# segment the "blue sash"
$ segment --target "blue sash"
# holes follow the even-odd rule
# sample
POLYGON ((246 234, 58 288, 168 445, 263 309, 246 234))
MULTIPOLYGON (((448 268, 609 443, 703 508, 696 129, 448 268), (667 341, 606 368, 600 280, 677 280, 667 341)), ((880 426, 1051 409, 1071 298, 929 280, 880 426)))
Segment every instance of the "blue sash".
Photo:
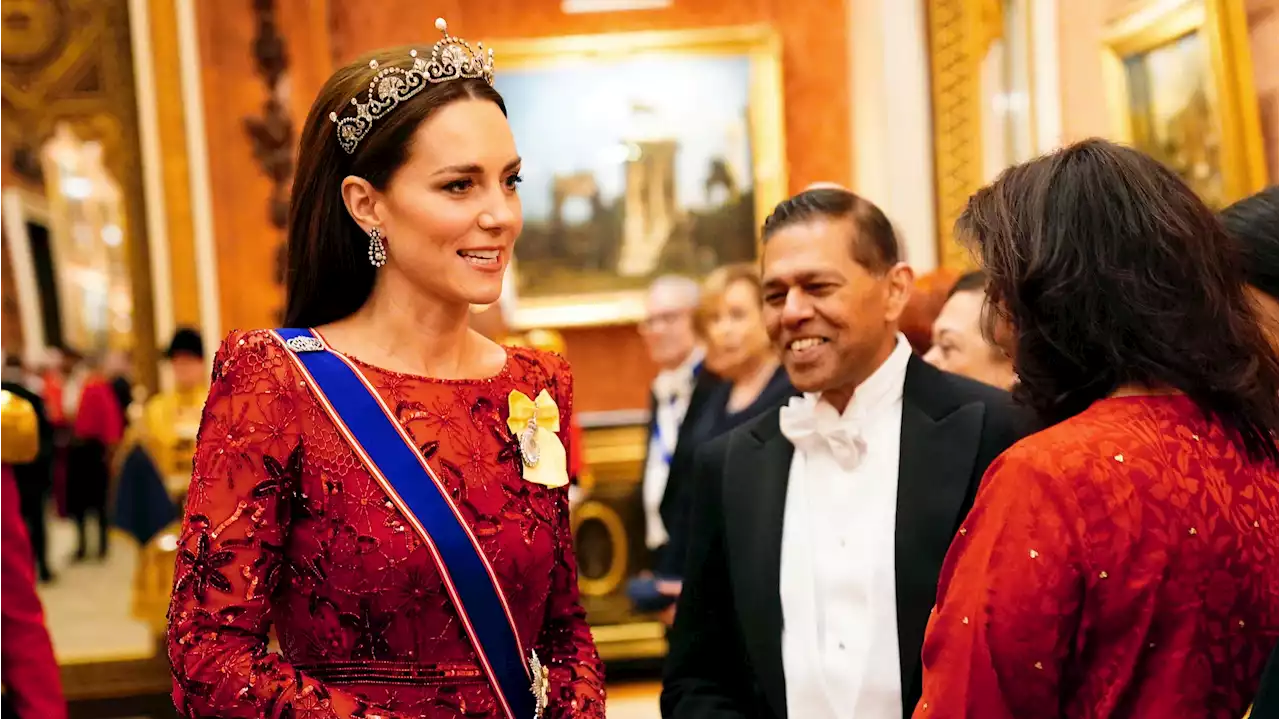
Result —
POLYGON ((540 715, 546 700, 546 674, 534 654, 528 663, 506 602, 490 564, 454 504, 401 425, 360 372, 346 357, 330 350, 317 334, 305 329, 282 329, 274 331, 315 395, 375 479, 408 520, 430 550, 481 665, 509 719, 532 719, 540 715))

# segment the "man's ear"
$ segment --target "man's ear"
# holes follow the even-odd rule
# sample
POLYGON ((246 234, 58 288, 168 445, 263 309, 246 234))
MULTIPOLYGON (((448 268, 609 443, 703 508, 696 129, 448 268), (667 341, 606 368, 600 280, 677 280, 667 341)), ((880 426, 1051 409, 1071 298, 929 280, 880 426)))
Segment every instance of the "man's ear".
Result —
POLYGON ((889 269, 886 274, 888 282, 888 299, 886 309, 886 320, 890 322, 897 322, 901 317, 911 297, 914 285, 914 272, 908 264, 900 262, 889 269))

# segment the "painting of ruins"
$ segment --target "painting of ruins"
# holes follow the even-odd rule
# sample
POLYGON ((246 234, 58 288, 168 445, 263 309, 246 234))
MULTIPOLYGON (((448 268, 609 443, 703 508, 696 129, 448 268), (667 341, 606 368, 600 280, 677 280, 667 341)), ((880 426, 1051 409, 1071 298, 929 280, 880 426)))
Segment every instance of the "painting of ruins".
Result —
POLYGON ((505 69, 499 61, 495 85, 507 104, 512 129, 523 161, 521 192, 525 225, 516 247, 514 271, 518 326, 603 323, 636 320, 639 293, 657 276, 670 273, 700 277, 719 265, 755 258, 761 204, 758 116, 753 101, 758 62, 748 53, 642 53, 505 69))

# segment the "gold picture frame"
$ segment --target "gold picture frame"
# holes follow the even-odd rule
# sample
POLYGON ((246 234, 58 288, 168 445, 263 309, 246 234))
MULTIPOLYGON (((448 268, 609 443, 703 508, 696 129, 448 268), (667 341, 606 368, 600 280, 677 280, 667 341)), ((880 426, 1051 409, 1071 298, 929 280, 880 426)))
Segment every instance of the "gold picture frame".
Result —
POLYGON ((1178 172, 1212 207, 1220 208, 1261 189, 1267 182, 1255 89, 1253 85, 1249 35, 1242 3, 1234 0, 1167 0, 1142 4, 1111 24, 1104 39, 1104 71, 1115 137, 1155 156, 1178 172))
MULTIPOLYGON (((496 50, 495 87, 505 96, 517 142, 524 159, 525 233, 516 248, 513 316, 507 319, 514 329, 625 324, 642 318, 644 287, 654 275, 670 272, 700 275, 704 264, 755 258, 760 225, 774 206, 786 196, 787 175, 782 98, 781 39, 771 27, 756 25, 725 28, 640 32, 484 42, 496 50), (586 111, 633 119, 646 111, 666 122, 650 125, 675 134, 632 135, 646 139, 617 141, 630 154, 617 157, 615 169, 602 160, 602 171, 570 168, 568 138, 589 137, 575 125, 586 111), (703 152, 701 142, 680 143, 683 132, 709 132, 694 122, 675 123, 660 113, 671 106, 696 119, 704 114, 689 110, 690 101, 724 113, 720 90, 745 103, 734 147, 749 146, 744 162, 740 151, 695 168, 677 152, 703 152), (691 238, 680 248, 690 267, 672 270, 664 266, 668 243, 691 218, 709 217, 734 228, 732 253, 719 253, 691 238), (711 84, 701 93, 655 98, 649 95, 666 90, 672 76, 688 85, 696 70, 713 66, 734 74, 741 86, 711 84), (662 68, 664 80, 632 86, 629 107, 619 107, 617 95, 602 100, 601 69, 628 72, 643 81, 650 67, 662 68), (566 199, 579 202, 577 209, 588 218, 573 226, 564 220, 566 199), (691 192, 705 192, 706 206, 690 209, 685 199, 691 192), (563 107, 563 100, 548 99, 547 87, 577 101, 577 107, 563 107), (580 245, 599 250, 591 259, 576 248, 580 245), (712 188, 716 170, 722 171, 723 188, 712 188), (552 172, 535 155, 561 164, 552 172), (712 191, 729 199, 716 206, 712 191)), ((604 137, 601 120, 590 138, 604 137)), ((580 144, 594 148, 595 139, 583 139, 580 144)))

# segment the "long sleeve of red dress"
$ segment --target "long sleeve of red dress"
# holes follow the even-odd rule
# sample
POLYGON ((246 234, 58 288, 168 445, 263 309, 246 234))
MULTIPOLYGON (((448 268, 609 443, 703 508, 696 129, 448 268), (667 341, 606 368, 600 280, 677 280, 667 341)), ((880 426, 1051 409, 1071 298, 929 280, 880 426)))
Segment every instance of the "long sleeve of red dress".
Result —
POLYGON ((0 655, 0 678, 9 693, 17 716, 47 719, 64 719, 68 714, 61 687, 59 671, 35 585, 35 567, 24 523, 19 508, 19 497, 12 467, 4 464, 0 487, 0 612, 0 630, 3 634, 0 655))
MULTIPOLYGON (((199 437, 175 575, 168 638, 175 702, 183 715, 191 718, 388 719, 504 716, 475 657, 428 550, 343 439, 274 339, 264 332, 234 333, 219 351, 199 437), (279 638, 281 653, 268 652, 269 629, 279 638)), ((565 488, 544 487, 521 479, 517 441, 506 428, 507 393, 516 388, 533 398, 544 387, 558 400, 564 428, 573 397, 568 366, 555 356, 512 348, 502 374, 487 380, 447 382, 358 366, 403 424, 453 498, 492 563, 526 647, 534 647, 551 673, 550 717, 603 717, 603 674, 578 598, 565 488)))
POLYGON ((944 564, 936 606, 923 644, 923 693, 916 719, 962 717, 974 719, 1172 717, 1240 719, 1277 637, 1277 482, 1275 466, 1243 458, 1220 426, 1204 419, 1185 396, 1120 398, 1101 401, 1082 414, 1016 445, 993 463, 944 564))
MULTIPOLYGON (((604 716, 604 675, 580 602, 567 491, 561 493, 557 501, 557 551, 561 553, 554 566, 546 612, 537 646, 538 655, 549 657, 553 698, 546 715, 568 719, 584 716, 604 716)), ((556 356, 559 366, 557 373, 558 402, 561 412, 561 434, 566 444, 567 457, 573 458, 577 451, 574 445, 580 436, 576 423, 572 421, 572 382, 567 363, 556 356)))

